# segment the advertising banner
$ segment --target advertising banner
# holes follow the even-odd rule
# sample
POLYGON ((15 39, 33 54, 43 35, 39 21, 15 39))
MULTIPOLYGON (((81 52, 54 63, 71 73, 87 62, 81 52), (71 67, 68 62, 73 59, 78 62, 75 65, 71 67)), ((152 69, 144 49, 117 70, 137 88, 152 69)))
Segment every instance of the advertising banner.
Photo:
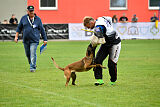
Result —
POLYGON ((68 26, 68 24, 44 24, 44 27, 47 34, 47 38, 50 39, 69 39, 68 26))
MULTIPOLYGON (((155 23, 153 22, 139 22, 137 23, 117 23, 113 24, 114 30, 116 30, 119 35, 120 35, 121 39, 160 39, 160 23, 158 24, 158 28, 155 27, 155 23)), ((84 29, 83 24, 76 23, 78 24, 69 24, 69 40, 89 40, 91 35, 93 34, 90 32, 83 31, 80 29, 84 29)))
POLYGON ((153 22, 139 22, 137 23, 118 23, 114 24, 114 28, 123 40, 124 39, 160 39, 160 22, 157 29, 155 26, 155 23, 153 22))
MULTIPOLYGON (((14 39, 16 32, 17 25, 7 24, 0 24, 0 40, 14 40, 14 39)), ((19 36, 20 40, 22 37, 21 33, 19 36)))
MULTIPOLYGON (((68 26, 68 24, 45 24, 42 26, 44 26, 47 36, 48 39, 69 39, 68 26)), ((0 24, 0 40, 14 40, 15 34, 16 34, 16 30, 18 25, 6 24, 0 24)), ((19 37, 19 39, 22 39, 22 34, 20 34, 19 37)))
MULTIPOLYGON (((114 30, 116 30, 119 35, 120 35, 121 39, 160 39, 160 23, 158 23, 158 25, 157 29, 154 22, 139 22, 137 23, 119 23, 113 24, 114 30)), ((87 32, 80 29, 85 29, 82 23, 70 23, 68 24, 44 24, 44 26, 47 36, 48 39, 61 39, 78 40, 90 40, 90 38, 92 34, 92 32, 87 32)), ((17 25, 5 24, 0 24, 0 40, 14 40, 14 35, 15 37, 17 25)), ((22 39, 22 34, 20 34, 19 37, 19 39, 22 39)))

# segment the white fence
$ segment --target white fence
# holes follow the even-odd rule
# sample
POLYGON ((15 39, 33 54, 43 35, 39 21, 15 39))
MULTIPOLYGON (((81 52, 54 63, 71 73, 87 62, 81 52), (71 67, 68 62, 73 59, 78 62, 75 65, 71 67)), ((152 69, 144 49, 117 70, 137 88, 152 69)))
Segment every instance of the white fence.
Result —
MULTIPOLYGON (((120 35, 121 39, 160 39, 160 23, 158 23, 158 28, 155 27, 155 23, 153 22, 139 22, 137 23, 117 23, 113 25, 115 30, 116 30, 119 35, 120 35)), ((83 24, 81 23, 69 23, 69 40, 89 40, 89 39, 92 34, 93 33, 83 31, 80 29, 84 29, 83 24)))

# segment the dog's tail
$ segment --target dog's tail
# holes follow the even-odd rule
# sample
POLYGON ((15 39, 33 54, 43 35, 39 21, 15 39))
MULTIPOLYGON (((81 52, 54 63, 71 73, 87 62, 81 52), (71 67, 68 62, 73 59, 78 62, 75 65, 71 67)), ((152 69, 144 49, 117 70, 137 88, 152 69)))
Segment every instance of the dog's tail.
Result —
POLYGON ((63 71, 64 71, 64 68, 62 68, 58 66, 52 56, 51 58, 53 62, 56 67, 57 68, 63 71))

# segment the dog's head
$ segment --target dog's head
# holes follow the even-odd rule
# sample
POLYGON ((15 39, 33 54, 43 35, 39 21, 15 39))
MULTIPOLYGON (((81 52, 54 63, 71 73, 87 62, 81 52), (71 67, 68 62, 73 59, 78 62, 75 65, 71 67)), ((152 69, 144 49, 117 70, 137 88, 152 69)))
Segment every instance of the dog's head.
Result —
POLYGON ((91 56, 91 54, 94 58, 95 52, 96 47, 93 47, 90 43, 90 46, 89 44, 86 52, 86 56, 91 56))

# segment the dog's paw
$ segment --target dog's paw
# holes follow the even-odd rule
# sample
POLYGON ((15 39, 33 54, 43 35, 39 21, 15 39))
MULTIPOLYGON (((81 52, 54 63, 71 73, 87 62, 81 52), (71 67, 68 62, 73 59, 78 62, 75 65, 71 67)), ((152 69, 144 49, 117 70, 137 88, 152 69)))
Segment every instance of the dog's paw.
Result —
POLYGON ((54 62, 54 58, 52 57, 51 58, 54 62))
POLYGON ((107 67, 102 67, 103 69, 107 69, 107 67))

